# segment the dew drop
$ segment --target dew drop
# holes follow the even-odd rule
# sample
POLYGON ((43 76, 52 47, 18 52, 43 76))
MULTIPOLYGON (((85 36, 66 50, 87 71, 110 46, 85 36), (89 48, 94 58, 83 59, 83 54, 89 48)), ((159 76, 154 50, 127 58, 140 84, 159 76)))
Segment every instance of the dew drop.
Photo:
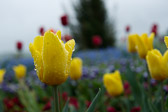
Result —
POLYGON ((34 70, 37 71, 36 67, 34 70))
POLYGON ((73 53, 75 51, 75 47, 74 46, 73 53))

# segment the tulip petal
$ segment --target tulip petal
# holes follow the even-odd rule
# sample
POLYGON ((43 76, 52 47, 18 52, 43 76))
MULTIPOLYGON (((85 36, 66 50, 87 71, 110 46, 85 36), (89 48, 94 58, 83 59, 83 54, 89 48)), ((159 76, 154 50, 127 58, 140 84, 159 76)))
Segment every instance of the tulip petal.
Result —
POLYGON ((141 38, 145 45, 148 45, 148 35, 145 33, 141 35, 141 38))
POLYGON ((75 46, 75 42, 74 39, 73 39, 69 40, 69 41, 65 43, 65 48, 69 53, 68 54, 68 58, 67 65, 66 74, 69 75, 70 67, 72 54, 75 46))
POLYGON ((136 52, 136 45, 135 41, 136 35, 129 35, 128 38, 128 51, 131 52, 136 52))
POLYGON ((6 70, 4 69, 0 69, 0 85, 3 81, 6 70))
POLYGON ((160 66, 162 65, 161 57, 162 59, 161 54, 158 50, 151 50, 153 51, 149 51, 146 58, 148 65, 149 70, 152 78, 156 79, 157 80, 163 80, 165 77, 162 72, 163 70, 164 69, 160 66))
POLYGON ((121 79, 120 72, 117 70, 112 74, 115 79, 119 81, 121 81, 121 79))
POLYGON ((111 82, 110 77, 111 79, 110 74, 105 74, 103 77, 103 81, 106 88, 109 86, 107 85, 111 85, 111 82))
POLYGON ((61 41, 61 31, 59 29, 56 33, 56 34, 61 41))
POLYGON ((168 49, 168 36, 165 36, 164 41, 168 49))
POLYGON ((145 45, 144 41, 146 41, 145 37, 146 39, 146 36, 145 35, 141 36, 144 38, 141 38, 141 37, 137 35, 137 38, 135 39, 137 47, 138 53, 141 58, 146 58, 147 50, 146 46, 145 45))
POLYGON ((163 62, 162 66, 164 70, 165 71, 163 71, 167 78, 168 76, 168 49, 164 54, 163 58, 163 62))
POLYGON ((38 53, 38 49, 37 51, 32 43, 30 43, 29 48, 29 49, 34 60, 34 64, 36 69, 37 74, 40 80, 44 79, 43 78, 43 69, 42 56, 40 53, 39 51, 38 53))
POLYGON ((148 50, 152 50, 153 48, 153 42, 155 34, 153 33, 152 32, 148 39, 148 45, 147 43, 148 47, 148 50))
POLYGON ((120 75, 119 72, 120 71, 115 71, 114 73, 108 74, 108 73, 104 75, 103 80, 105 86, 107 90, 110 95, 115 96, 120 95, 123 91, 123 87, 121 79, 119 75, 120 75))
POLYGON ((15 71, 15 76, 19 79, 25 77, 26 73, 26 66, 25 66, 21 64, 18 65, 13 67, 14 73, 15 71))
POLYGON ((43 36, 39 36, 35 37, 33 44, 35 49, 41 54, 42 53, 43 43, 43 36))
POLYGON ((65 50, 65 46, 58 37, 58 36, 53 33, 49 31, 45 33, 44 38, 44 44, 42 54, 44 69, 44 74, 43 78, 45 83, 49 85, 56 85, 60 84, 65 81, 67 77, 66 72, 66 70, 65 70, 67 66, 66 64, 67 62, 68 53, 66 49, 65 50))

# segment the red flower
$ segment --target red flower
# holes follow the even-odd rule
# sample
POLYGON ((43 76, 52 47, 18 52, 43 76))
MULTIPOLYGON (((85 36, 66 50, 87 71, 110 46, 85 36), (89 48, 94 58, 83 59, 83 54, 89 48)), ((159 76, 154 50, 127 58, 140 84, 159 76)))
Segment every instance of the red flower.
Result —
POLYGON ((158 25, 157 24, 153 24, 151 31, 151 34, 153 32, 156 36, 158 32, 158 25))
POLYGON ((96 35, 92 37, 92 42, 94 46, 98 46, 102 45, 102 38, 98 35, 96 35))
POLYGON ((71 97, 69 103, 69 104, 73 105, 77 110, 79 107, 79 105, 77 99, 73 97, 71 97))
POLYGON ((64 39, 66 42, 72 39, 73 38, 69 35, 66 35, 65 34, 64 39))
POLYGON ((20 51, 21 51, 23 46, 22 42, 18 41, 16 44, 16 46, 19 52, 20 51))
POLYGON ((45 31, 43 27, 41 27, 39 31, 41 35, 44 35, 45 31))
POLYGON ((146 82, 144 82, 143 85, 145 89, 148 89, 149 88, 149 84, 146 82))
POLYGON ((68 24, 68 16, 67 15, 63 15, 61 18, 61 22, 63 26, 67 26, 68 24))
POLYGON ((20 108, 24 108, 24 106, 23 106, 18 98, 19 97, 15 97, 10 100, 14 103, 14 104, 19 106, 20 108))
POLYGON ((14 102, 11 100, 7 98, 6 97, 3 101, 5 105, 7 108, 8 109, 12 109, 14 105, 14 102))
POLYGON ((15 104, 19 104, 20 102, 18 98, 19 97, 16 97, 12 98, 12 100, 15 104))
POLYGON ((107 112, 117 112, 115 108, 113 107, 108 107, 107 110, 107 112))
POLYGON ((68 97, 68 94, 65 92, 63 92, 62 95, 63 100, 66 101, 67 101, 68 97))
POLYGON ((43 111, 50 110, 51 108, 51 102, 49 100, 43 108, 43 111))
POLYGON ((88 109, 89 107, 92 102, 90 101, 86 101, 86 105, 88 109))
POLYGON ((51 28, 50 31, 54 33, 54 35, 57 31, 51 28))
POLYGON ((125 29, 125 30, 127 33, 130 32, 130 26, 128 24, 125 29))
POLYGON ((124 91, 125 95, 129 95, 131 92, 130 85, 126 80, 124 83, 124 91))
POLYGON ((141 107, 133 107, 131 110, 131 112, 140 112, 141 111, 141 107))

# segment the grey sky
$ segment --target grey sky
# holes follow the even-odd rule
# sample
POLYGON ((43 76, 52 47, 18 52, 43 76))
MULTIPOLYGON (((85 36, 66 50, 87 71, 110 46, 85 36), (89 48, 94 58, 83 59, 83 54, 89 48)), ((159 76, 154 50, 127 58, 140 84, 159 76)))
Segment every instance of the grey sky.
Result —
MULTIPOLYGON (((32 43, 35 36, 39 35, 38 31, 40 26, 44 26, 46 29, 53 28, 63 30, 63 28, 60 22, 60 17, 65 13, 70 14, 71 21, 74 17, 72 6, 72 2, 74 3, 79 0, 0 0, 0 55, 5 52, 16 52, 15 44, 18 39, 24 43, 24 52, 28 52, 28 46, 31 41, 32 43)), ((166 32, 168 28, 168 10, 167 3, 168 5, 168 0, 106 0, 107 9, 111 17, 115 18, 116 24, 117 34, 117 38, 123 37, 125 34, 124 29, 127 24, 131 25, 131 33, 137 33, 141 34, 141 33, 145 32, 149 33, 152 23, 158 23, 159 27, 159 32, 162 33, 166 32)))

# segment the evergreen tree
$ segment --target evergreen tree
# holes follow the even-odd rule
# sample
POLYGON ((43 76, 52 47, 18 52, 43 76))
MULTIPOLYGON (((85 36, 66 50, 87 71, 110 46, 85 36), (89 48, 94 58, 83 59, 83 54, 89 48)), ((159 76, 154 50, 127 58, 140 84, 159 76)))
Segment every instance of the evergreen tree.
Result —
POLYGON ((115 44, 115 37, 114 24, 111 22, 109 22, 106 11, 105 6, 103 0, 80 0, 78 4, 73 7, 75 7, 76 17, 78 24, 76 25, 71 25, 71 29, 73 37, 74 37, 77 43, 79 43, 80 48, 95 48, 95 47, 92 42, 92 38, 94 35, 98 35, 101 37, 102 41, 102 45, 100 46, 101 48, 109 46, 114 46, 115 44))

